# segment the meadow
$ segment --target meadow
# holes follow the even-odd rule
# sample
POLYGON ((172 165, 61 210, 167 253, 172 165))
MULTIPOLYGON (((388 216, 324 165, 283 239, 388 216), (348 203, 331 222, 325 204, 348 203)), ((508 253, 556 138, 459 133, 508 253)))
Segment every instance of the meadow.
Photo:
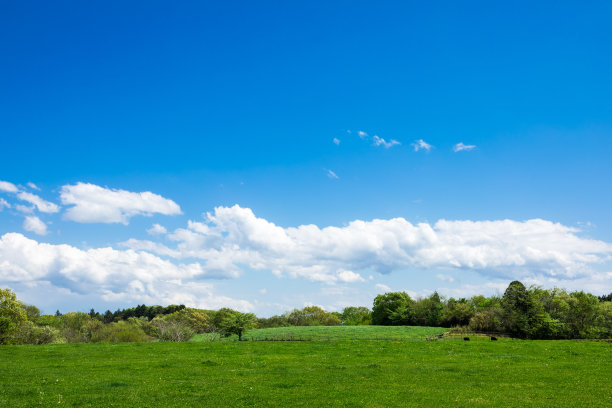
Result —
MULTIPOLYGON (((364 325, 360 326, 293 326, 251 330, 244 333, 243 340, 252 341, 315 341, 348 340, 422 340, 435 335, 447 332, 449 328, 412 326, 381 326, 364 325)), ((196 334, 191 340, 192 342, 213 341, 238 341, 238 336, 221 337, 213 333, 196 334)))
MULTIPOLYGON (((494 342, 485 337, 464 341, 460 339, 426 341, 415 337, 402 340, 254 341, 205 342, 95 343, 0 347, 0 406, 19 407, 62 405, 73 407, 95 406, 100 407, 315 407, 320 406, 363 407, 612 407, 612 346, 605 342, 583 341, 539 341, 504 339, 494 342)), ((321 337, 328 328, 317 328, 321 337)))

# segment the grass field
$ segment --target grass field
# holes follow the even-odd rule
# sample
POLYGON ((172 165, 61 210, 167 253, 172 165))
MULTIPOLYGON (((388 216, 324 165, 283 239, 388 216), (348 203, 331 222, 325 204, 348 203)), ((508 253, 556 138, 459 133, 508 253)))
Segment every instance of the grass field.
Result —
POLYGON ((251 342, 76 344, 37 346, 4 346, 0 348, 0 406, 13 407, 54 406, 93 407, 321 407, 325 406, 362 407, 612 407, 612 345, 602 342, 572 341, 524 341, 503 339, 494 343, 485 338, 467 342, 462 340, 418 341, 357 341, 251 342))
MULTIPOLYGON (((429 337, 448 331, 448 328, 409 326, 304 326, 300 327, 285 327, 265 329, 257 329, 246 332, 243 336, 243 340, 423 340, 429 337)), ((237 335, 221 339, 217 336, 211 337, 210 334, 195 335, 192 341, 198 342, 215 340, 228 341, 238 341, 237 335)))

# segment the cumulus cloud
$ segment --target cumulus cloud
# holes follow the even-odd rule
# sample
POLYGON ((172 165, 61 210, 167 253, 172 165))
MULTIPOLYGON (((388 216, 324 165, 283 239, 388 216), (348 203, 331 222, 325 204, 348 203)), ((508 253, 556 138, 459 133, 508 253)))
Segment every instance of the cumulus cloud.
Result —
POLYGON ((422 139, 420 139, 415 141, 412 145, 414 147, 414 151, 416 152, 420 150, 424 150, 428 152, 433 148, 433 146, 422 139))
POLYGON ((35 184, 31 182, 28 182, 27 185, 29 187, 32 189, 40 191, 41 189, 35 184))
POLYGON ((402 144, 398 141, 394 139, 392 139, 388 142, 376 135, 374 136, 373 137, 373 144, 376 146, 382 146, 386 148, 389 148, 396 145, 402 144))
POLYGON ((157 235, 162 235, 167 233, 167 232, 166 228, 159 224, 153 224, 153 226, 149 229, 147 229, 147 233, 154 236, 157 235))
MULTIPOLYGON (((330 227, 320 228, 314 225, 283 228, 254 215, 251 209, 236 207, 216 207, 214 213, 206 214, 206 223, 190 221, 187 228, 174 230, 168 237, 177 244, 175 249, 162 246, 165 255, 203 260, 208 271, 220 270, 238 276, 246 269, 271 271, 278 276, 286 276, 330 283, 348 281, 346 271, 357 273, 375 271, 386 273, 410 269, 431 270, 474 270, 489 278, 519 279, 529 276, 546 276, 569 279, 587 276, 591 273, 591 266, 611 260, 612 244, 605 242, 581 237, 577 229, 540 219, 521 221, 506 220, 492 221, 453 221, 441 220, 432 225, 425 223, 413 224, 402 218, 366 221, 356 220, 343 227, 330 227)), ((134 240, 125 244, 132 248, 138 248, 140 241, 134 240)), ((152 245, 150 251, 157 251, 152 245)))
POLYGON ((339 145, 341 143, 340 139, 336 138, 334 138, 333 141, 334 144, 339 145))
POLYGON ((40 212, 47 213, 55 213, 59 211, 59 206, 43 199, 37 195, 27 192, 22 191, 17 194, 17 198, 23 201, 25 201, 35 206, 40 212))
POLYGON ((150 192, 130 192, 125 190, 111 189, 87 183, 78 183, 74 185, 66 185, 62 187, 60 196, 63 205, 72 205, 64 214, 65 219, 83 223, 119 223, 128 224, 130 218, 137 215, 150 216, 156 213, 167 215, 181 214, 181 210, 178 204, 171 200, 150 192))
POLYGON ((0 191, 14 193, 18 192, 18 188, 13 184, 9 182, 3 181, 0 180, 0 191))
POLYGON ((336 174, 336 173, 331 170, 327 170, 327 174, 329 178, 335 179, 339 179, 339 178, 336 174))
POLYGON ((453 146, 453 150, 454 152, 467 151, 472 150, 476 148, 476 145, 465 145, 464 143, 460 142, 453 146))
POLYGON ((24 221, 23 226, 24 230, 33 232, 39 235, 47 235, 47 225, 36 216, 27 216, 24 221))
POLYGON ((25 284, 48 283, 58 288, 65 288, 74 293, 94 295, 108 301, 141 302, 151 304, 183 303, 205 308, 233 307, 247 311, 254 309, 249 302, 215 295, 212 284, 198 281, 209 276, 200 263, 176 264, 145 251, 127 250, 117 250, 109 247, 84 250, 68 245, 55 245, 37 242, 18 233, 6 233, 0 239, 0 281, 4 284, 18 283, 25 284))

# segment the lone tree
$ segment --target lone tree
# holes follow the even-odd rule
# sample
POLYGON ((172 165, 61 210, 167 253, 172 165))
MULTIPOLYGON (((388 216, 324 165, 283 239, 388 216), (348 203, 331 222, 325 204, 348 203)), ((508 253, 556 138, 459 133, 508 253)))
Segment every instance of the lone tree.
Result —
POLYGON ((233 334, 238 335, 239 340, 241 342, 243 333, 248 330, 255 327, 256 319, 255 315, 250 313, 243 313, 229 309, 224 309, 223 318, 219 320, 218 326, 224 336, 228 337, 233 334))

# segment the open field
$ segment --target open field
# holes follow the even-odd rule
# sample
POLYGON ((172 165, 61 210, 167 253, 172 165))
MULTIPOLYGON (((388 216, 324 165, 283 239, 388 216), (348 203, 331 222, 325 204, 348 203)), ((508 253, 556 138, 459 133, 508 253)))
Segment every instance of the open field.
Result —
POLYGON ((315 406, 378 407, 612 407, 612 345, 602 342, 574 341, 536 341, 502 340, 494 342, 483 339, 467 342, 452 339, 432 342, 420 341, 365 341, 259 342, 75 344, 38 346, 4 346, 0 348, 0 406, 19 407, 62 405, 74 407, 82 406, 165 407, 315 406))
MULTIPOLYGON (((365 325, 363 326, 296 326, 250 330, 243 335, 243 340, 423 340, 434 335, 447 332, 449 328, 410 326, 377 326, 365 325)), ((195 335, 192 341, 208 341, 212 338, 210 334, 195 335)), ((237 341, 238 337, 234 335, 230 337, 220 339, 222 341, 237 341)), ((216 335, 215 340, 220 338, 216 335)))

